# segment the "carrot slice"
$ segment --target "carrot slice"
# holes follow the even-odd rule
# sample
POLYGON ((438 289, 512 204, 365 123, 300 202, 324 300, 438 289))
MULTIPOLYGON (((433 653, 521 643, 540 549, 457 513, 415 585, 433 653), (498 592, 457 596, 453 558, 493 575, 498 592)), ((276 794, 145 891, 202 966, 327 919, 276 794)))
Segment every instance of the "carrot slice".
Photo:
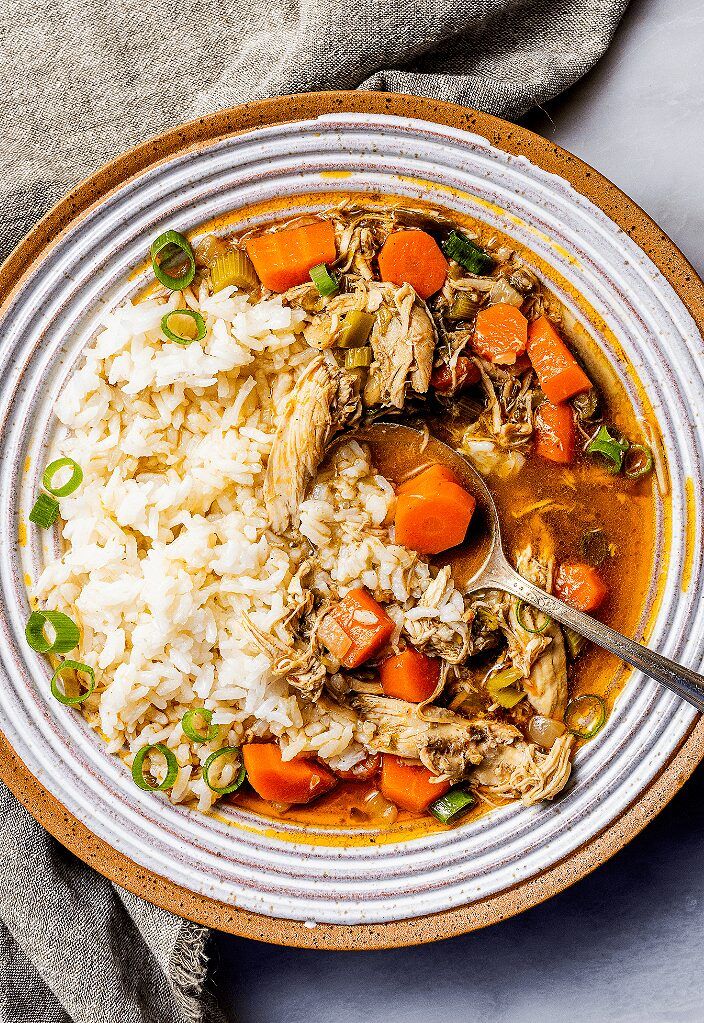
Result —
POLYGON ((403 759, 386 753, 382 759, 382 764, 380 788, 383 795, 400 808, 419 813, 425 811, 432 802, 446 793, 451 788, 449 781, 437 782, 431 781, 435 776, 420 763, 403 759))
POLYGON ((572 408, 567 404, 561 404, 555 405, 549 402, 544 402, 537 410, 535 423, 536 433, 535 453, 548 460, 562 464, 568 464, 572 462, 575 454, 576 440, 575 420, 572 408))
POLYGON ((430 381, 431 386, 438 392, 442 394, 455 394, 479 382, 481 378, 480 370, 473 361, 465 356, 460 355, 457 360, 454 373, 446 363, 433 370, 430 381))
POLYGON ((589 612, 597 609, 604 601, 608 593, 608 588, 594 567, 584 563, 564 563, 559 566, 555 581, 555 588, 557 595, 567 603, 579 610, 589 612))
POLYGON ((440 463, 434 463, 426 469, 402 483, 396 489, 396 494, 411 493, 423 493, 445 482, 452 482, 461 486, 460 480, 449 467, 440 463))
POLYGON ((381 650, 390 638, 395 626, 393 621, 365 588, 359 588, 349 592, 323 619, 318 630, 318 638, 345 668, 355 668, 381 650))
POLYGON ((267 233, 247 239, 245 245, 248 254, 263 285, 272 291, 283 292, 292 287, 308 281, 310 268, 323 263, 332 263, 336 257, 335 229, 330 221, 318 221, 302 226, 267 233))
POLYGON ((261 798, 280 803, 307 803, 329 791, 338 783, 335 775, 317 760, 299 757, 284 763, 278 743, 253 743, 242 745, 242 754, 249 783, 261 798))
POLYGON ((431 698, 440 678, 440 660, 409 647, 401 653, 385 660, 380 667, 381 684, 385 695, 414 703, 420 703, 431 698))
POLYGON ((481 357, 493 363, 504 365, 515 364, 517 358, 525 352, 527 344, 528 321, 516 307, 505 303, 500 303, 481 310, 477 313, 474 333, 471 343, 472 349, 481 357))
POLYGON ((546 316, 542 316, 528 324, 528 354, 538 377, 543 392, 553 404, 559 404, 578 394, 589 390, 593 387, 590 381, 560 337, 554 326, 546 316))
POLYGON ((398 285, 409 283, 422 299, 427 299, 441 288, 445 282, 448 268, 448 263, 434 238, 426 232, 418 230, 400 230, 389 235, 378 256, 378 263, 381 279, 398 285))
POLYGON ((476 506, 475 498, 455 482, 443 481, 439 484, 426 488, 418 488, 417 492, 400 494, 397 500, 395 516, 395 537, 398 544, 423 554, 436 554, 449 549, 463 542, 476 506))

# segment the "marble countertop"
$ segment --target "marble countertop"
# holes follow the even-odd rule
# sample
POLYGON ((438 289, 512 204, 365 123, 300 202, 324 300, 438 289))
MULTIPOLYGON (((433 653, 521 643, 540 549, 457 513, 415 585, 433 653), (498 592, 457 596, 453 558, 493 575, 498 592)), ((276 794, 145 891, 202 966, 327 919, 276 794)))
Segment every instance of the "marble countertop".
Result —
MULTIPOLYGON (((479 932, 429 946, 378 952, 331 953, 283 949, 218 935, 213 950, 217 991, 228 1020, 239 1023, 443 1023, 450 1021, 493 1023, 604 1023, 694 1023, 704 1019, 704 772, 700 768, 680 793, 650 826, 609 862, 570 889, 518 917, 479 932)), ((566 95, 524 119, 528 127, 567 148, 606 175, 643 207, 667 232, 704 276, 704 71, 704 0, 633 0, 610 50, 592 74, 566 95)))

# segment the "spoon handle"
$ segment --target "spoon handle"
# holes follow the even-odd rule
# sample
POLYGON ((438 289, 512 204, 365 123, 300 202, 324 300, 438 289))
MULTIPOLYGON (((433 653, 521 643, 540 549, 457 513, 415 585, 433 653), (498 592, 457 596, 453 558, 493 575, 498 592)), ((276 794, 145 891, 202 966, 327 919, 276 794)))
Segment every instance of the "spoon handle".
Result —
POLYGON ((624 636, 583 612, 575 609, 556 597, 534 586, 507 565, 498 572, 492 582, 482 581, 483 588, 491 585, 504 590, 525 601, 597 645, 607 650, 665 686, 687 701, 704 714, 704 676, 673 661, 624 636))

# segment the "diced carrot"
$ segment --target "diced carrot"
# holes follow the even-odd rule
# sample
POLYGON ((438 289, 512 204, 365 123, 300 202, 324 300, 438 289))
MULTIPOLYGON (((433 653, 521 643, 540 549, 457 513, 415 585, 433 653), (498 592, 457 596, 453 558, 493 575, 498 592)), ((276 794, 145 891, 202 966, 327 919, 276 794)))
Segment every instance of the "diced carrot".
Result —
POLYGON ((427 299, 441 288, 445 282, 448 268, 448 263, 434 238, 426 232, 418 230, 400 230, 389 235, 378 256, 378 262, 381 279, 398 285, 409 283, 422 299, 427 299))
POLYGON ((457 360, 454 373, 446 363, 434 369, 431 376, 430 383, 435 390, 442 394, 455 394, 479 382, 481 375, 480 371, 474 362, 465 356, 460 355, 457 360))
POLYGON ((440 463, 435 463, 403 483, 396 488, 396 494, 411 493, 423 493, 430 489, 436 488, 440 483, 451 482, 461 486, 460 480, 449 467, 440 463))
POLYGON ((355 668, 379 652, 388 641, 395 628, 394 622, 365 588, 359 588, 349 592, 323 619, 318 630, 318 638, 323 644, 344 667, 355 668))
POLYGON ((289 761, 283 761, 280 748, 277 743, 250 743, 242 746, 242 754, 249 783, 261 798, 280 803, 307 803, 329 791, 337 785, 337 779, 333 773, 316 759, 297 757, 289 761))
POLYGON ((555 590, 557 595, 567 603, 579 610, 588 612, 596 610, 603 602, 608 593, 608 588, 594 567, 584 563, 564 563, 559 566, 555 581, 555 590))
POLYGON ((335 229, 330 221, 317 221, 301 226, 267 233, 247 239, 245 245, 248 254, 263 285, 272 291, 283 292, 292 287, 308 281, 310 269, 322 263, 332 263, 336 257, 335 229))
POLYGON ((590 390, 592 386, 590 381, 560 337, 552 322, 544 315, 529 324, 528 331, 528 354, 538 377, 543 392, 553 404, 559 404, 580 393, 590 390))
POLYGON ((461 486, 451 481, 442 481, 438 484, 418 488, 414 493, 406 492, 398 496, 395 515, 395 537, 398 544, 423 554, 436 554, 449 549, 463 542, 476 506, 476 499, 461 486))
POLYGON ((382 759, 382 765, 380 789, 383 795, 400 808, 419 813, 425 811, 432 802, 446 793, 451 788, 449 781, 433 782, 434 775, 419 762, 406 760, 386 753, 382 759))
POLYGON ((567 404, 561 404, 555 405, 549 402, 544 402, 538 408, 535 421, 536 433, 535 453, 546 459, 557 463, 568 464, 574 460, 576 442, 576 435, 574 413, 571 407, 567 404))
POLYGON ((500 303, 481 310, 477 313, 474 333, 471 343, 472 348, 479 356, 499 365, 512 365, 526 351, 528 324, 526 317, 514 306, 504 303, 500 303))
POLYGON ((336 770, 335 773, 341 780, 367 781, 374 777, 379 772, 381 765, 381 758, 379 754, 374 754, 366 757, 351 768, 347 770, 336 770))
POLYGON ((420 703, 431 698, 436 689, 440 676, 440 660, 409 647, 401 653, 383 661, 380 667, 381 684, 385 695, 414 703, 420 703))

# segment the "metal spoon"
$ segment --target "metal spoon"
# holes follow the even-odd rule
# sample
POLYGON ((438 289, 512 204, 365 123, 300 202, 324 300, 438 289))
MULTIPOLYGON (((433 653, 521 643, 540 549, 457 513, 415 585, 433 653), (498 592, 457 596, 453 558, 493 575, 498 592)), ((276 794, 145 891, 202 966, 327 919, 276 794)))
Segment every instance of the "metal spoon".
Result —
POLYGON ((422 429, 394 423, 376 423, 357 431, 355 436, 370 446, 374 463, 380 473, 392 482, 399 483, 427 465, 439 462, 450 466, 477 501, 468 542, 435 559, 438 563, 451 565, 455 585, 467 593, 489 588, 503 590, 522 600, 643 672, 673 691, 704 713, 704 677, 632 640, 527 581, 512 568, 503 551, 497 508, 484 480, 468 461, 454 449, 422 429))

